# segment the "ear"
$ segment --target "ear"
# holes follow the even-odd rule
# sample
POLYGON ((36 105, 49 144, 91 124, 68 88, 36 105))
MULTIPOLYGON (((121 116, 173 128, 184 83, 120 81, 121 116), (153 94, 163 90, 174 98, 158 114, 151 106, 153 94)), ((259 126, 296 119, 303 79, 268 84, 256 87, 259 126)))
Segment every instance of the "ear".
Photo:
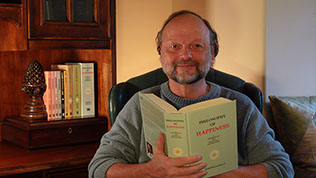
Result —
POLYGON ((159 44, 157 47, 157 51, 160 56, 161 54, 161 46, 159 44))

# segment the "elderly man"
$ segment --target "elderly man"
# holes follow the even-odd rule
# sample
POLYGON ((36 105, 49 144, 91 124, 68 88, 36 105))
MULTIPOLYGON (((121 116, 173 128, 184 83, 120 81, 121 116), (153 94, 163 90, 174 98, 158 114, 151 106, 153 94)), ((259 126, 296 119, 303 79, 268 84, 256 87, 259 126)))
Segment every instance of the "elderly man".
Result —
MULTIPOLYGON (((205 77, 213 63, 218 51, 217 35, 208 22, 195 13, 188 11, 180 11, 171 15, 167 20, 160 31, 157 36, 157 47, 163 69, 170 80, 162 85, 140 91, 146 93, 153 93, 167 101, 178 109, 191 104, 215 98, 222 97, 237 101, 238 158, 239 168, 235 170, 216 176, 219 177, 294 177, 293 169, 288 157, 280 143, 274 140, 274 133, 268 126, 264 118, 249 98, 242 94, 209 82, 206 82, 205 77)), ((200 155, 177 158, 171 158, 165 155, 163 150, 164 138, 160 133, 152 159, 147 156, 142 123, 138 94, 135 94, 125 106, 117 117, 116 122, 108 133, 103 136, 100 146, 91 162, 89 166, 89 177, 96 177, 201 177, 207 174, 203 169, 207 165, 203 162, 198 162, 202 159, 200 155), (184 166, 190 164, 192 166, 184 166)))

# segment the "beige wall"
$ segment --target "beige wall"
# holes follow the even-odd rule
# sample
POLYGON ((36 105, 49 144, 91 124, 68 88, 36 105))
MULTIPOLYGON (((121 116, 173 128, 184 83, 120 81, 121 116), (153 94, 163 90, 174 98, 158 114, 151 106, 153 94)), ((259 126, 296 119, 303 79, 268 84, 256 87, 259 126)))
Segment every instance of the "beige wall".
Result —
POLYGON ((156 34, 164 21, 172 12, 183 9, 188 9, 196 12, 205 18, 209 20, 219 35, 220 53, 216 59, 215 68, 238 76, 255 84, 263 90, 264 86, 265 54, 265 28, 264 24, 265 20, 265 5, 264 0, 243 0, 242 4, 239 0, 199 0, 199 1, 185 0, 117 0, 117 82, 125 81, 132 77, 160 67, 159 58, 157 54, 154 39, 156 34))

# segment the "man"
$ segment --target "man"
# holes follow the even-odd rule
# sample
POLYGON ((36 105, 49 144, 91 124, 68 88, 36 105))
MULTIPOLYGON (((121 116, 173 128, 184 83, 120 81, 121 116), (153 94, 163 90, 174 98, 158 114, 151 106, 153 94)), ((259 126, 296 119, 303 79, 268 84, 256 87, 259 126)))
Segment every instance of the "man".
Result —
MULTIPOLYGON (((153 93, 172 104, 178 109, 190 104, 219 97, 225 97, 232 100, 237 100, 238 157, 239 168, 235 170, 216 176, 218 177, 293 177, 293 169, 288 156, 284 151, 280 143, 274 140, 274 133, 268 126, 265 120, 254 104, 245 95, 205 81, 205 77, 213 63, 218 50, 217 38, 216 34, 207 21, 202 19, 199 15, 189 11, 179 11, 170 16, 157 36, 157 47, 164 72, 168 75, 169 81, 161 85, 142 91, 153 93)), ((164 139, 162 134, 160 134, 152 159, 150 160, 146 153, 146 144, 144 139, 138 94, 135 94, 125 106, 117 117, 116 121, 110 131, 103 136, 100 146, 91 162, 89 166, 89 177, 142 177, 202 177, 207 173, 202 169, 207 166, 203 162, 195 164, 201 160, 201 156, 197 155, 195 156, 176 158, 171 158, 165 155, 163 151, 164 139), (184 166, 189 164, 194 164, 191 166, 184 166)))

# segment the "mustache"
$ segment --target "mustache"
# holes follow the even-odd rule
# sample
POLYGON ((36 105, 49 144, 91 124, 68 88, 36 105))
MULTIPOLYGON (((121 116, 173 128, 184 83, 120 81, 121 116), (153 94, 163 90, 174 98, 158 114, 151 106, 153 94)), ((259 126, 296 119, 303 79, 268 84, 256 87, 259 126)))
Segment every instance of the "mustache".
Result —
POLYGON ((192 65, 196 65, 200 64, 196 61, 189 60, 185 61, 179 61, 174 63, 174 66, 179 65, 185 64, 192 65))

